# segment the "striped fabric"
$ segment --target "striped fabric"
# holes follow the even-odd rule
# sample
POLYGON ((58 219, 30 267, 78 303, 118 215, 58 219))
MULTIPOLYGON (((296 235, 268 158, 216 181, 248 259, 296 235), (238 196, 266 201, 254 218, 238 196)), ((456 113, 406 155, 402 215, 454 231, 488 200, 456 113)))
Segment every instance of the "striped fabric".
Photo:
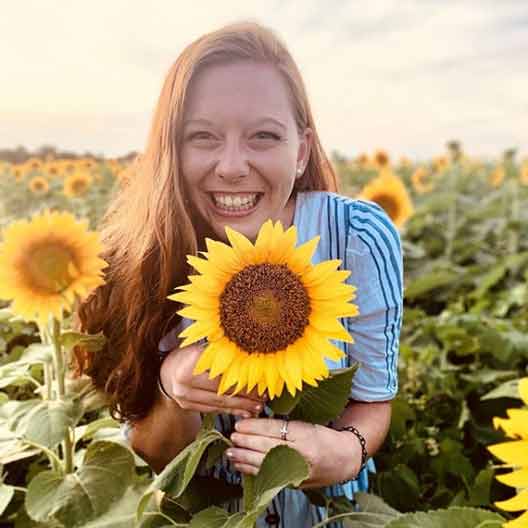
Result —
MULTIPOLYGON (((397 370, 400 330, 402 322, 403 277, 402 256, 399 234, 384 211, 375 203, 352 199, 332 192, 316 191, 299 193, 297 197, 294 221, 298 231, 298 244, 302 244, 317 235, 321 236, 312 264, 329 259, 340 259, 342 263, 339 269, 350 269, 351 274, 347 282, 357 287, 357 297, 354 301, 359 307, 360 315, 340 320, 354 338, 355 344, 332 342, 347 354, 341 361, 327 360, 329 368, 343 368, 356 361, 361 365, 354 378, 350 395, 352 399, 368 402, 391 400, 396 395, 398 384, 397 370)), ((302 491, 286 489, 277 495, 257 524, 259 528, 271 526, 283 528, 311 527, 325 518, 325 508, 311 506, 302 491)), ((375 472, 374 462, 371 458, 356 480, 326 488, 326 494, 336 497, 345 495, 352 500, 355 491, 368 491, 368 472, 375 472)), ((206 473, 233 483, 240 483, 240 474, 231 468, 226 457, 206 473)), ((159 351, 170 350, 175 344, 175 337, 193 321, 185 320, 159 342, 159 351)), ((236 418, 230 415, 220 415, 215 426, 227 436, 232 432, 236 418)), ((241 505, 233 503, 229 511, 237 512, 241 505)), ((329 528, 341 528, 343 523, 332 523, 329 528)))

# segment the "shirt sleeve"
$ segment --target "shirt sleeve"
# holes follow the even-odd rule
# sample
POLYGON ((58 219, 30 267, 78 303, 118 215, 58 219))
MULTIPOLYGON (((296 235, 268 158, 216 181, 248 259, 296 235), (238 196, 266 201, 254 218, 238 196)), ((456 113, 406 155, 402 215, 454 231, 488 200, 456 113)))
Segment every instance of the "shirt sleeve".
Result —
POLYGON ((399 341, 403 311, 403 262, 400 235, 388 216, 376 203, 360 200, 354 200, 349 210, 347 241, 343 265, 352 272, 346 282, 356 287, 356 297, 353 302, 359 307, 359 316, 345 318, 347 329, 355 340, 346 347, 349 360, 359 362, 360 366, 354 377, 350 397, 362 401, 381 401, 393 399, 398 391, 398 373, 399 341))

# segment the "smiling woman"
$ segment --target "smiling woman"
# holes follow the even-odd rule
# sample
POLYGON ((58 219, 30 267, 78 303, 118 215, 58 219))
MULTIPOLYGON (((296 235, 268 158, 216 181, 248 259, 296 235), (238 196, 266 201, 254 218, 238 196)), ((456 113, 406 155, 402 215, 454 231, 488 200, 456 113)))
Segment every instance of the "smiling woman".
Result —
MULTIPOLYGON (((308 460, 311 473, 301 488, 324 487, 327 495, 352 497, 355 491, 368 489, 368 472, 376 470, 372 459, 363 463, 379 449, 390 423, 390 400, 396 395, 399 333, 402 319, 402 258, 399 234, 385 212, 374 204, 338 195, 335 174, 321 146, 300 72, 285 46, 271 31, 255 23, 237 23, 205 35, 185 48, 168 73, 158 103, 145 153, 137 162, 137 170, 105 215, 102 234, 106 249, 103 256, 109 264, 106 281, 78 310, 79 327, 90 332, 103 331, 108 340, 104 350, 93 357, 88 350, 77 349, 78 363, 110 397, 113 415, 128 423, 130 446, 159 472, 196 437, 204 412, 218 413, 215 426, 233 441, 233 449, 204 474, 231 484, 239 484, 243 474, 256 474, 268 450, 286 440, 308 460), (267 419, 263 413, 268 394, 256 391, 218 394, 220 377, 209 379, 207 372, 193 376, 197 364, 207 369, 210 357, 202 355, 204 342, 184 346, 177 337, 192 321, 178 315, 178 306, 166 297, 186 282, 198 254, 219 241, 227 242, 230 228, 250 244, 268 220, 279 222, 285 230, 296 231, 301 254, 310 257, 313 264, 329 260, 340 263, 339 276, 350 276, 350 284, 357 285, 359 314, 343 314, 338 327, 351 333, 355 343, 335 340, 335 350, 319 366, 321 372, 361 362, 361 369, 355 376, 348 407, 335 423, 320 427, 294 420, 285 431, 283 421, 267 419), (318 249, 307 250, 307 241, 318 238, 318 249)), ((305 316, 292 298, 300 292, 291 287, 291 271, 300 263, 293 259, 278 276, 263 267, 265 290, 256 291, 254 277, 240 273, 232 278, 236 293, 246 284, 248 305, 237 307, 238 294, 227 303, 251 319, 252 294, 267 306, 273 303, 276 320, 289 322, 305 316), (289 302, 275 302, 287 293, 289 302)), ((301 489, 284 489, 275 497, 256 526, 309 527, 328 515, 324 507, 313 506, 301 489)), ((253 323, 236 315, 221 324, 240 330, 232 339, 246 340, 245 327, 253 323)), ((304 365, 317 351, 299 350, 299 367, 313 374, 314 364, 304 365)), ((257 339, 254 355, 265 353, 266 339, 257 339)), ((243 506, 236 499, 226 506, 236 512, 243 506)), ((207 296, 194 292, 207 309, 207 296)), ((277 328, 277 337, 284 338, 281 328, 277 328)))

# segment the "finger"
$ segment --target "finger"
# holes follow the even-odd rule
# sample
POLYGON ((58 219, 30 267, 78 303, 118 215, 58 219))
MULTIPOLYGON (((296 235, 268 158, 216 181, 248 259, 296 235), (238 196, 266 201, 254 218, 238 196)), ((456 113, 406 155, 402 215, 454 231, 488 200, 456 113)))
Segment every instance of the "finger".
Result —
POLYGON ((278 439, 270 437, 255 435, 237 433, 233 433, 230 438, 233 443, 238 447, 241 447, 266 454, 270 449, 279 445, 288 445, 288 442, 278 439))
POLYGON ((248 413, 257 414, 262 412, 263 404, 250 399, 238 396, 229 396, 219 395, 215 392, 196 388, 178 384, 172 390, 173 396, 178 399, 192 401, 218 408, 223 412, 227 409, 239 409, 248 413))
POLYGON ((239 421, 235 424, 236 431, 245 434, 249 434, 258 435, 281 439, 283 426, 284 426, 286 422, 287 428, 286 439, 291 442, 295 441, 295 435, 292 429, 295 429, 294 422, 289 422, 285 420, 280 420, 269 418, 250 419, 252 418, 239 421))
POLYGON ((203 404, 203 403, 185 400, 181 402, 177 401, 179 406, 186 411, 192 411, 204 413, 208 413, 227 412, 224 410, 220 411, 217 407, 212 406, 203 404))
POLYGON ((230 414, 244 418, 249 418, 252 416, 250 412, 242 409, 234 409, 223 407, 218 407, 210 405, 202 404, 204 403, 189 400, 176 401, 182 409, 191 411, 206 412, 211 413, 209 412, 224 414, 230 414))
POLYGON ((264 460, 265 455, 266 454, 246 449, 242 449, 230 448, 227 453, 228 457, 232 460, 234 464, 250 465, 259 468, 264 460))

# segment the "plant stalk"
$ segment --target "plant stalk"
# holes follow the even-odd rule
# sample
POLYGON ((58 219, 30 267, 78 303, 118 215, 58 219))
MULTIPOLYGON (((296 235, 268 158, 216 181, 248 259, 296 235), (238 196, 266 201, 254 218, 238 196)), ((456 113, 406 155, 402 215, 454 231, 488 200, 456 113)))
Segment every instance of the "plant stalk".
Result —
POLYGON ((456 193, 457 181, 459 173, 459 165, 455 161, 449 173, 449 191, 451 195, 450 197, 447 222, 446 245, 445 256, 448 262, 452 262, 452 257, 454 242, 456 235, 457 207, 457 197, 456 193))
MULTIPOLYGON (((54 350, 54 362, 57 385, 57 399, 63 401, 65 400, 65 367, 63 351, 60 341, 61 327, 59 321, 55 318, 53 318, 52 327, 52 338, 54 350)), ((62 444, 63 449, 64 465, 65 474, 73 472, 73 444, 70 429, 68 426, 62 444)))

